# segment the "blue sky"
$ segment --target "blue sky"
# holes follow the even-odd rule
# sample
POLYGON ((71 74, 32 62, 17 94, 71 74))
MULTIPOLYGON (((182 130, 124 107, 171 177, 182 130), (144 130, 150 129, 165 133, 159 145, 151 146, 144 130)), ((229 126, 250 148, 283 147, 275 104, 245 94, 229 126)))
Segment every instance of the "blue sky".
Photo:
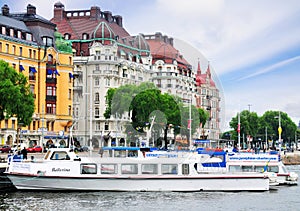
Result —
MULTIPOLYGON (((121 15, 123 19, 123 25, 132 36, 139 33, 150 34, 160 31, 164 35, 186 42, 198 51, 199 56, 205 56, 201 60, 202 70, 206 70, 208 59, 213 69, 225 97, 224 104, 224 128, 228 128, 230 119, 240 110, 250 109, 260 115, 269 110, 280 110, 287 113, 298 126, 300 119, 300 60, 300 0, 288 0, 284 1, 276 0, 208 0, 125 0, 84 0, 60 0, 65 6, 65 10, 88 9, 92 6, 99 6, 102 11, 112 11, 113 15, 121 15)), ((11 12, 25 11, 28 3, 36 6, 38 14, 49 19, 53 17, 54 3, 59 1, 23 0, 14 1, 0 0, 2 6, 7 3, 11 12)), ((193 60, 192 65, 197 66, 193 60)))

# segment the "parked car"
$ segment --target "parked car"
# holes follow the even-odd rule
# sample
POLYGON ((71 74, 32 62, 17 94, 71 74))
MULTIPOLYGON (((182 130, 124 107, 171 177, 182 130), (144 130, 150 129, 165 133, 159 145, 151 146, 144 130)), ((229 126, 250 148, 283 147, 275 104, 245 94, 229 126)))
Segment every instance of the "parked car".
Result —
POLYGON ((38 152, 42 152, 42 147, 40 146, 33 146, 35 147, 31 147, 27 148, 27 152, 32 153, 38 152))
POLYGON ((0 148, 0 152, 4 153, 2 152, 4 152, 8 153, 12 151, 11 147, 9 145, 5 145, 1 147, 0 148))

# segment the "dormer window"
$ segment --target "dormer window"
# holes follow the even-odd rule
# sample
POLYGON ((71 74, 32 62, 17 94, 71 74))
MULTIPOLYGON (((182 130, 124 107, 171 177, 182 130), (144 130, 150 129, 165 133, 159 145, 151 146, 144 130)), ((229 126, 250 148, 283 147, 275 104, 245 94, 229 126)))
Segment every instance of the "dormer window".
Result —
POLYGON ((32 41, 32 34, 28 33, 26 33, 26 40, 28 41, 32 41))
POLYGON ((64 39, 67 40, 68 40, 72 37, 71 36, 69 33, 65 33, 64 35, 64 39))
POLYGON ((49 46, 53 46, 53 38, 49 37, 44 37, 42 38, 43 40, 44 45, 49 46))
POLYGON ((82 39, 85 40, 89 39, 88 38, 88 34, 87 33, 83 33, 82 35, 82 39))

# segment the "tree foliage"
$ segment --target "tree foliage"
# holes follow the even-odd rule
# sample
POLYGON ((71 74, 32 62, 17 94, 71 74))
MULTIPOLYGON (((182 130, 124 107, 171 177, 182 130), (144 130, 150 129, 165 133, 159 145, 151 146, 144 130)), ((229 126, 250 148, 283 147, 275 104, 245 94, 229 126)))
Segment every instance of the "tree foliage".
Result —
MULTIPOLYGON (((160 137, 160 131, 164 130, 164 138, 166 141, 167 135, 167 131, 172 127, 174 130, 175 135, 181 133, 188 136, 189 134, 188 124, 189 114, 189 108, 184 106, 180 99, 167 93, 162 94, 160 90, 156 88, 154 84, 147 82, 138 86, 132 85, 128 85, 122 86, 113 91, 114 90, 109 90, 107 94, 108 106, 105 113, 105 117, 108 118, 115 115, 119 116, 127 112, 131 113, 132 121, 131 125, 125 128, 127 133, 133 136, 138 133, 135 132, 144 133, 149 129, 152 118, 155 117, 155 122, 152 131, 155 131, 157 137, 160 137)), ((197 109, 191 105, 192 131, 193 134, 200 124, 200 120, 204 126, 209 114, 202 109, 197 109)))
MULTIPOLYGON (((278 130, 279 124, 279 111, 266 111, 263 115, 259 117, 255 112, 250 112, 247 110, 245 110, 240 113, 240 131, 241 135, 248 135, 252 136, 256 140, 260 139, 264 140, 267 133, 268 140, 278 140, 279 138, 278 130)), ((280 111, 280 120, 282 131, 281 137, 285 143, 294 140, 295 134, 297 130, 297 126, 286 113, 280 111)), ((231 133, 231 139, 237 139, 238 115, 235 115, 230 122, 230 126, 234 129, 231 133)))
POLYGON ((30 124, 32 120, 32 116, 34 112, 34 100, 33 95, 30 91, 30 86, 26 77, 21 73, 17 73, 16 70, 9 66, 7 62, 0 60, 0 120, 6 119, 12 117, 17 117, 18 123, 23 123, 25 126, 30 124))

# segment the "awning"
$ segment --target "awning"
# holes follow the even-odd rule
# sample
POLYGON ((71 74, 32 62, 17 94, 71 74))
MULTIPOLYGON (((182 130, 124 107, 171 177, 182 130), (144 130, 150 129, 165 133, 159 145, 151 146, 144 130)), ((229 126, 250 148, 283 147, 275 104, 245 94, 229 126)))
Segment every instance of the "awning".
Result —
POLYGON ((54 70, 54 74, 59 75, 60 76, 59 72, 56 70, 54 70))
POLYGON ((69 73, 69 77, 70 79, 75 77, 74 76, 72 73, 71 73, 69 73))
POLYGON ((36 69, 33 67, 29 67, 29 72, 36 73, 37 73, 36 69))
POLYGON ((24 71, 25 70, 23 66, 21 65, 19 65, 19 71, 24 71))

